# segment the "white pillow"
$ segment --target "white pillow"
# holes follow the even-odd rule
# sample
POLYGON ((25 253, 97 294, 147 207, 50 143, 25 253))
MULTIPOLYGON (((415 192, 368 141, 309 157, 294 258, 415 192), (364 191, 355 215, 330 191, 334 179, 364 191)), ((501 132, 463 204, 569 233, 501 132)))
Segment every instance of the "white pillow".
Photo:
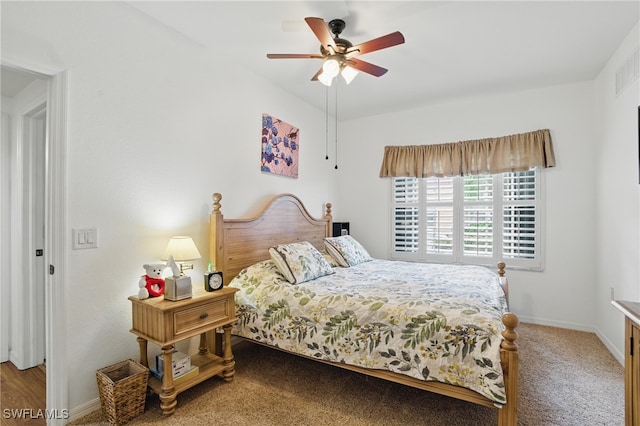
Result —
POLYGON ((338 264, 344 267, 353 266, 365 262, 373 260, 365 248, 357 241, 349 235, 324 238, 325 246, 326 250, 333 256, 338 264))
POLYGON ((306 242, 276 245, 268 249, 272 260, 276 265, 278 269, 290 283, 297 284, 311 280, 325 275, 334 274, 333 268, 320 252, 310 243, 306 242))

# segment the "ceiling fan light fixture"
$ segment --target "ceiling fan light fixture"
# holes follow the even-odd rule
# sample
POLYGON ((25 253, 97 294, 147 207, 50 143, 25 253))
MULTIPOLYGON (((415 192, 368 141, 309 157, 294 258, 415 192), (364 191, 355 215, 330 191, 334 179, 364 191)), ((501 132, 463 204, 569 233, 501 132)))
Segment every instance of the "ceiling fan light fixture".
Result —
POLYGON ((350 84, 353 79, 358 75, 358 71, 351 67, 344 65, 341 74, 347 84, 350 84))
POLYGON ((318 80, 323 84, 328 87, 331 86, 334 77, 330 76, 325 72, 323 72, 318 75, 318 80))
POLYGON ((336 76, 340 71, 340 63, 336 59, 329 57, 331 58, 326 59, 323 65, 323 74, 327 74, 327 78, 332 78, 336 76))

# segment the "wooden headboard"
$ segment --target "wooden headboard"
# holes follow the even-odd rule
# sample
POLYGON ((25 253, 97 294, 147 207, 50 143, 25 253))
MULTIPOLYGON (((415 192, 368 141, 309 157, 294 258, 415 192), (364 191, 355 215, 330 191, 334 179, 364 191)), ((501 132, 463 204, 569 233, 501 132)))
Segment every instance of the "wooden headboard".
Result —
POLYGON ((222 198, 221 193, 214 193, 212 211, 210 215, 209 250, 209 259, 214 270, 222 271, 225 285, 229 283, 242 269, 253 264, 270 258, 268 250, 273 245, 307 241, 320 250, 324 250, 324 243, 323 238, 331 235, 332 218, 331 213, 331 204, 327 203, 324 218, 318 219, 311 216, 301 201, 295 196, 291 194, 281 194, 276 196, 268 202, 265 208, 256 217, 249 219, 226 219, 223 215, 220 202, 222 198))

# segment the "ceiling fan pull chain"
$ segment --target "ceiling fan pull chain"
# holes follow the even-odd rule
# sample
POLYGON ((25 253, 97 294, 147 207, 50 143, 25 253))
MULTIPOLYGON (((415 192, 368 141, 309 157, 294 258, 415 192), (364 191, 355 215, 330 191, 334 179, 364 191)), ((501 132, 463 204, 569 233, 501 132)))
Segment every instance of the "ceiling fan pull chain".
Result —
POLYGON ((338 114, 338 84, 336 84, 335 87, 335 152, 335 159, 336 159, 334 168, 337 170, 338 168, 338 114))
POLYGON ((326 118, 325 133, 326 137, 325 138, 325 160, 329 160, 328 153, 328 148, 329 138, 328 134, 329 130, 329 118, 328 105, 329 91, 329 87, 325 86, 326 91, 325 92, 325 112, 326 118))

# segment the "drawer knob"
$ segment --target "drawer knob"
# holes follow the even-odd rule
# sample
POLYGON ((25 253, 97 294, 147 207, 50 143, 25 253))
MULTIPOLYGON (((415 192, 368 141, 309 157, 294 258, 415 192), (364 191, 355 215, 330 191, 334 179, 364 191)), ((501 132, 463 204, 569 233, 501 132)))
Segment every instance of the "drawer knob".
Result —
POLYGON ((209 316, 208 315, 208 314, 209 313, 205 312, 200 315, 200 319, 204 319, 209 316))

